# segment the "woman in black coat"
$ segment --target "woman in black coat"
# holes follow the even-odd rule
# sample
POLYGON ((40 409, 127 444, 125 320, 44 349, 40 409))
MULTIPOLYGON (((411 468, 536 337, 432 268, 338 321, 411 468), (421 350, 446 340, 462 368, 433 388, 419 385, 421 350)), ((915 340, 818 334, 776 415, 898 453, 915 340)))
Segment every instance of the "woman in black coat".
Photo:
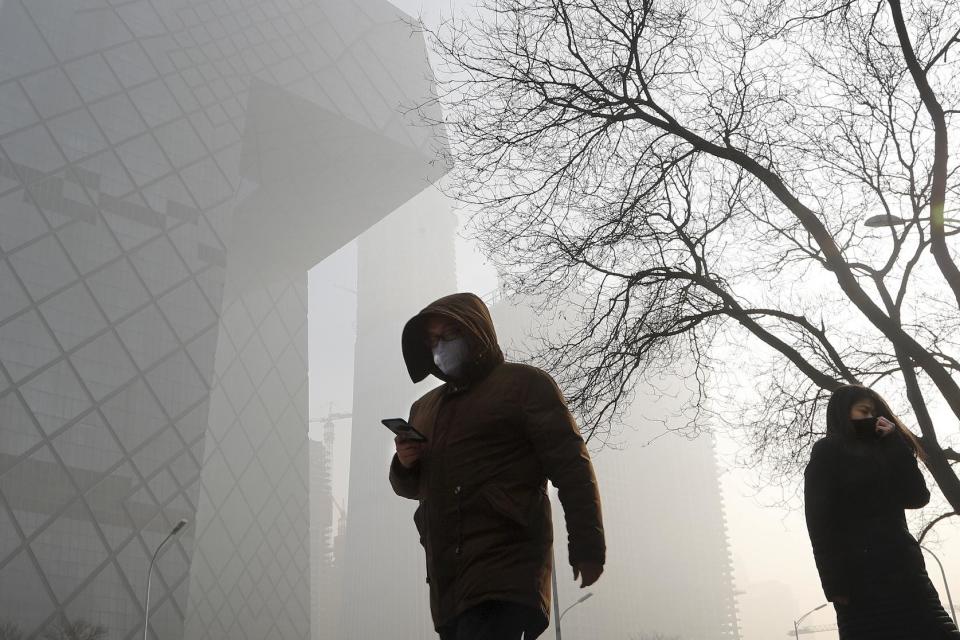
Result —
POLYGON ((805 513, 814 556, 827 600, 834 603, 841 640, 960 640, 960 633, 944 609, 927 574, 920 547, 907 528, 903 509, 923 507, 931 498, 916 459, 924 455, 916 439, 893 414, 886 403, 874 390, 854 385, 837 388, 827 404, 827 436, 814 444, 805 475, 805 513))

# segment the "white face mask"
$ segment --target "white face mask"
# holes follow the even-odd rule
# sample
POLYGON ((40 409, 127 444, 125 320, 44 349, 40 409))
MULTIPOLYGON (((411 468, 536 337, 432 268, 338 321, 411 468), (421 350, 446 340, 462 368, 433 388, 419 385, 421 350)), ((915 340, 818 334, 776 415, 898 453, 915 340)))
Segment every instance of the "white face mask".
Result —
POLYGON ((469 344, 466 338, 462 337, 458 337, 450 340, 440 340, 432 349, 434 363, 446 375, 454 377, 460 373, 469 356, 469 344))

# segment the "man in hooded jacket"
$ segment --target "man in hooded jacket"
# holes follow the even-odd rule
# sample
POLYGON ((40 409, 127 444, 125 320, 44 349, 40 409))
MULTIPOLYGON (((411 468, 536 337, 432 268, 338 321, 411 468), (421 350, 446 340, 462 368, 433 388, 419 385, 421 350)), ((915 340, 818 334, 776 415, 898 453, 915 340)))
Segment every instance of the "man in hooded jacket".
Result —
POLYGON ((395 493, 420 502, 414 518, 425 553, 433 621, 442 640, 517 640, 538 637, 548 625, 550 607, 553 529, 546 483, 548 479, 556 486, 566 519, 569 559, 575 578, 582 577, 581 588, 597 581, 605 563, 605 544, 597 482, 585 444, 553 378, 535 367, 505 362, 488 309, 478 296, 464 293, 440 298, 407 322, 402 335, 403 356, 411 379, 418 383, 430 373, 446 383, 425 394, 411 406, 409 423, 428 439, 425 444, 398 437, 389 475, 395 493))

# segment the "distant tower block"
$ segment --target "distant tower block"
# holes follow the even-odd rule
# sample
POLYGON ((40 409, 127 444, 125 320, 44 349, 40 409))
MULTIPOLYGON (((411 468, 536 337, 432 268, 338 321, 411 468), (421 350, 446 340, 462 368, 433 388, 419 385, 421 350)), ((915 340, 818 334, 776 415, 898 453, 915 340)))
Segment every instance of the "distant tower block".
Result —
MULTIPOLYGON (((689 640, 739 640, 739 634, 725 517, 712 439, 707 433, 692 441, 669 433, 647 444, 671 425, 670 420, 683 408, 684 386, 681 378, 663 381, 674 397, 659 397, 640 387, 625 419, 630 427, 619 438, 620 449, 602 449, 593 456, 602 498, 609 563, 590 600, 570 611, 563 619, 563 633, 571 637, 622 638, 664 635, 689 640)), ((542 317, 535 315, 528 299, 502 298, 491 307, 500 340, 510 358, 531 350, 530 337, 548 326, 542 317)), ((557 504, 554 527, 560 541, 556 548, 562 610, 583 595, 569 579, 562 511, 557 504)))
POLYGON ((334 627, 335 613, 332 609, 332 597, 340 585, 329 584, 333 571, 333 499, 331 489, 331 470, 333 435, 333 422, 328 422, 324 430, 324 441, 310 440, 309 445, 310 469, 310 519, 311 619, 314 623, 311 628, 311 637, 315 640, 326 640, 334 627))
POLYGON ((345 625, 340 640, 406 640, 432 636, 423 554, 412 518, 416 503, 395 496, 387 480, 388 465, 393 449, 392 437, 378 422, 385 417, 406 416, 410 405, 430 382, 413 387, 405 368, 400 351, 400 331, 404 322, 432 300, 456 290, 456 267, 454 248, 457 221, 445 198, 430 188, 359 238, 358 308, 354 406, 346 543, 344 606, 345 625))

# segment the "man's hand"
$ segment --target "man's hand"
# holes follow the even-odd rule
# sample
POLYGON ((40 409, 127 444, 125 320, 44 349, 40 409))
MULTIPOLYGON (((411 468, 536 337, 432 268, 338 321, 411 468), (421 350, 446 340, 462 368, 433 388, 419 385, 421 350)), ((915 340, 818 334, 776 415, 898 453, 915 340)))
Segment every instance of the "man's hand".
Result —
POLYGON ((424 447, 424 443, 397 436, 395 440, 396 453, 400 463, 403 467, 408 469, 414 466, 420 458, 424 447))
POLYGON ((599 578, 603 571, 603 566, 599 564, 589 563, 581 563, 573 568, 574 581, 582 577, 581 588, 585 588, 594 584, 599 578))

